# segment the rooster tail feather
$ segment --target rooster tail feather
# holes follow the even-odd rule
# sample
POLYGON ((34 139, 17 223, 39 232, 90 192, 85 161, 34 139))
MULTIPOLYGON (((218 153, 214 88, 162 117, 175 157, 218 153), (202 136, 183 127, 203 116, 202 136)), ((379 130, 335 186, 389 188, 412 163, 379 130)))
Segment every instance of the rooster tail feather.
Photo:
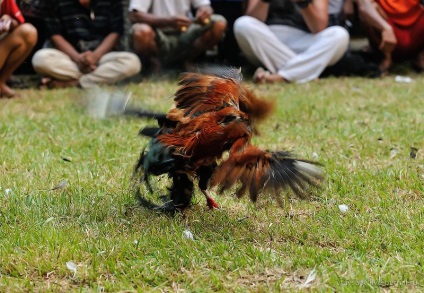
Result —
POLYGON ((316 162, 295 158, 288 152, 279 151, 273 152, 263 151, 253 146, 251 146, 238 153, 233 155, 223 162, 215 171, 210 182, 211 187, 218 185, 220 193, 230 188, 238 182, 242 184, 236 192, 237 197, 241 197, 247 191, 251 200, 255 202, 262 191, 268 191, 277 201, 280 206, 283 202, 279 194, 284 190, 291 189, 296 196, 302 199, 308 198, 312 193, 312 188, 318 188, 321 182, 324 178, 323 171, 320 164, 316 162))
POLYGON ((270 163, 270 170, 274 177, 273 185, 284 189, 288 186, 299 198, 304 199, 308 197, 308 192, 310 187, 318 187, 324 178, 323 171, 320 167, 319 163, 311 161, 294 158, 288 153, 284 152, 277 152, 272 155, 270 163))
POLYGON ((141 129, 140 128, 139 135, 141 135, 152 138, 156 137, 160 132, 160 128, 158 127, 145 127, 141 129))

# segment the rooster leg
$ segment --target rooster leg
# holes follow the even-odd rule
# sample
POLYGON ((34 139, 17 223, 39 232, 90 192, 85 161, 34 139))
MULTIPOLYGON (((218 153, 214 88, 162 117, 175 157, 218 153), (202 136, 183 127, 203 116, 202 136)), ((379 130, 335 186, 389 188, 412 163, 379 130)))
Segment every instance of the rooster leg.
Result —
POLYGON ((212 198, 207 190, 210 179, 217 165, 216 162, 214 162, 208 165, 202 166, 197 170, 197 174, 199 177, 199 181, 198 186, 199 188, 205 196, 206 197, 207 205, 210 209, 217 208, 219 208, 218 204, 212 198))
POLYGON ((210 193, 206 190, 201 190, 204 195, 205 195, 207 203, 207 206, 211 209, 215 208, 218 209, 219 207, 219 206, 209 194, 210 193))

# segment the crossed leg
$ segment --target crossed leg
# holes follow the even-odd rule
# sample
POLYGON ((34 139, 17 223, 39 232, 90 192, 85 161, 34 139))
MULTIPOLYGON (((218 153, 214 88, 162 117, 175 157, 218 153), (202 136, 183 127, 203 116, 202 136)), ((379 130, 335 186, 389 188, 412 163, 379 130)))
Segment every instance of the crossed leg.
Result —
POLYGON ((28 23, 20 25, 1 39, 0 40, 0 98, 5 97, 11 98, 15 95, 14 91, 10 87, 6 85, 6 81, 10 78, 12 74, 24 60, 28 57, 36 43, 37 39, 37 31, 34 26, 28 23))

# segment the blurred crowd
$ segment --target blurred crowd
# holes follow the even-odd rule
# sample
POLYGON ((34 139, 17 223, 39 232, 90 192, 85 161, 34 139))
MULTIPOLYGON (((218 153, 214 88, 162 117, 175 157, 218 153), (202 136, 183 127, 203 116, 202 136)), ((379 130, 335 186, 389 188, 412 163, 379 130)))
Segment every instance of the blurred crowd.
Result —
POLYGON ((424 10, 422 0, 177 0, 0 0, 0 97, 14 97, 13 75, 19 68, 28 67, 40 76, 40 86, 50 88, 76 87, 89 88, 104 84, 113 84, 147 72, 155 75, 171 67, 185 72, 195 69, 196 65, 206 60, 230 66, 251 66, 253 81, 257 83, 273 83, 308 82, 327 75, 348 76, 380 77, 390 72, 393 63, 407 61, 418 72, 424 71, 424 10), (359 30, 369 42, 359 53, 350 51, 351 36, 359 30))

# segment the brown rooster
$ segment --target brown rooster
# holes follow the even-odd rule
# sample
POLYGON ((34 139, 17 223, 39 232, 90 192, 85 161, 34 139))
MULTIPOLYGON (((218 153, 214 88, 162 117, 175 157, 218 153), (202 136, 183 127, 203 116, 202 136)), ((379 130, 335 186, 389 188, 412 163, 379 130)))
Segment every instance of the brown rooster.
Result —
POLYGON ((290 187, 296 195, 302 198, 308 197, 308 187, 317 187, 323 178, 321 170, 316 162, 294 158, 289 152, 281 151, 272 152, 262 150, 251 144, 253 129, 253 123, 266 117, 271 111, 273 103, 259 99, 241 83, 241 74, 235 70, 227 70, 222 73, 207 74, 195 73, 184 73, 179 83, 180 87, 174 95, 175 106, 165 115, 154 115, 159 123, 159 127, 141 129, 141 134, 151 137, 148 151, 143 151, 136 166, 136 174, 146 183, 150 191, 149 176, 167 174, 174 181, 169 189, 169 196, 163 205, 156 205, 141 196, 139 187, 137 191, 141 204, 150 208, 173 213, 177 210, 182 210, 190 205, 194 190, 193 180, 198 178, 198 186, 207 199, 207 205, 211 208, 218 207, 207 191, 209 187, 220 186, 219 192, 225 191, 240 182, 241 186, 236 193, 237 197, 241 197, 248 191, 251 200, 255 202, 260 192, 269 191, 276 199, 279 204, 283 204, 280 194, 283 189, 290 187), (222 161, 222 154, 228 150, 228 158, 222 161))

